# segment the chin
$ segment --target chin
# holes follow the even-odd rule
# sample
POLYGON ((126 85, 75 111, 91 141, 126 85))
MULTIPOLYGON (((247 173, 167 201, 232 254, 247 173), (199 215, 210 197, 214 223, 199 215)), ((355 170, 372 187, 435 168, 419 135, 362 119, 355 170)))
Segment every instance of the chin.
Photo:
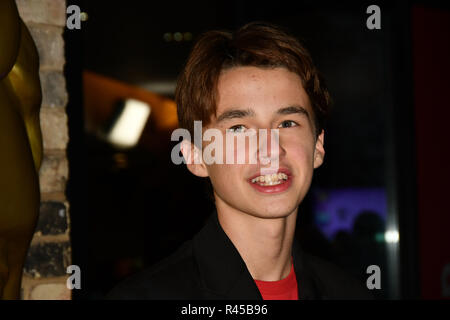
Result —
POLYGON ((253 208, 252 212, 255 212, 254 216, 261 218, 270 219, 283 218, 287 217, 293 213, 297 208, 299 206, 293 205, 286 205, 286 203, 282 204, 284 205, 280 205, 276 204, 272 205, 261 206, 257 208, 253 208))

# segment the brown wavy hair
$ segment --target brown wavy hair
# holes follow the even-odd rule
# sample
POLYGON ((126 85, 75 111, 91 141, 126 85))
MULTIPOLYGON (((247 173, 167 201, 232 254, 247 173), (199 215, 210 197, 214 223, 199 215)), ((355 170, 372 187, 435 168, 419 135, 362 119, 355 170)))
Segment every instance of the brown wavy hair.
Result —
POLYGON ((252 22, 240 28, 234 33, 226 31, 210 31, 203 34, 196 42, 191 52, 184 68, 178 80, 175 96, 179 126, 188 130, 193 136, 194 120, 201 120, 203 126, 207 126, 210 122, 212 115, 216 116, 217 87, 218 80, 222 71, 235 67, 244 66, 252 66, 264 68, 270 68, 283 67, 299 75, 303 86, 309 97, 313 110, 316 135, 317 137, 324 127, 331 103, 330 95, 322 77, 314 65, 311 56, 304 46, 294 37, 279 27, 271 24, 260 22, 252 22))

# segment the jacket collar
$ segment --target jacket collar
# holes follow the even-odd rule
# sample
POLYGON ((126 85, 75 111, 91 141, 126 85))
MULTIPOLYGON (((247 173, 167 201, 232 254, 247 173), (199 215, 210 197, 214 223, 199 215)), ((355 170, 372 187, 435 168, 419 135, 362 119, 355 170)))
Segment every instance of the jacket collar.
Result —
MULTIPOLYGON (((202 288, 206 292, 207 298, 214 299, 237 299, 262 300, 262 297, 253 279, 246 266, 244 261, 235 247, 222 228, 218 220, 217 213, 215 210, 202 229, 193 239, 193 245, 194 255, 199 269, 202 288)), ((313 278, 310 270, 304 260, 305 258, 295 238, 292 250, 294 268, 297 278, 299 293, 299 299, 318 299, 317 287, 313 278)))
POLYGON ((315 274, 308 262, 308 256, 301 250, 300 245, 298 239, 294 237, 292 249, 292 254, 293 258, 294 270, 296 275, 298 290, 298 294, 299 300, 314 300, 321 299, 325 298, 321 292, 319 285, 320 281, 315 277, 315 274))

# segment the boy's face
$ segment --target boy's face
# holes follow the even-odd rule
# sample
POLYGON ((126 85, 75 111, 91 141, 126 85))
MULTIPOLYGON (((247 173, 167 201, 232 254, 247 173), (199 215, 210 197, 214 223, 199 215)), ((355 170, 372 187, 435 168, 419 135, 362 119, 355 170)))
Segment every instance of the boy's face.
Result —
MULTIPOLYGON (((274 218, 285 217, 296 211, 310 186, 314 169, 321 165, 324 157, 323 140, 323 131, 316 140, 313 117, 313 113, 307 93, 303 89, 300 77, 284 68, 265 69, 254 67, 236 67, 222 73, 218 82, 217 118, 213 116, 211 122, 206 129, 212 128, 219 129, 223 135, 223 164, 214 163, 188 164, 188 169, 196 175, 210 178, 214 189, 214 195, 217 207, 226 208, 261 218, 274 218), (267 157, 263 159, 258 147, 249 147, 248 139, 244 149, 237 149, 235 153, 245 153, 245 164, 226 164, 226 132, 230 130, 236 135, 245 133, 249 129, 267 129, 267 157), (271 182, 267 182, 268 176, 264 176, 264 182, 254 180, 265 173, 261 169, 270 167, 275 172, 282 173, 277 181, 274 176, 271 182), (278 129, 278 143, 271 137, 271 129, 278 129), (266 162, 267 158, 273 160, 278 158, 278 163, 276 167, 266 162), (250 163, 250 158, 254 158, 256 163, 250 163)), ((207 145, 212 142, 203 142, 203 151, 207 145)))

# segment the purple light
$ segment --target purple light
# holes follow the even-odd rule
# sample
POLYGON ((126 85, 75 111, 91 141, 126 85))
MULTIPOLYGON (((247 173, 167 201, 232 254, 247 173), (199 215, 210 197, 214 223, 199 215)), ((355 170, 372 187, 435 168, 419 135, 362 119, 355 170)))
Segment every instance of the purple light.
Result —
POLYGON ((385 223, 387 212, 386 193, 384 188, 350 188, 346 189, 332 189, 328 190, 320 189, 313 190, 314 205, 315 223, 328 239, 332 239, 337 231, 343 230, 348 232, 352 232, 354 220, 363 211, 372 211, 377 214, 385 223))

